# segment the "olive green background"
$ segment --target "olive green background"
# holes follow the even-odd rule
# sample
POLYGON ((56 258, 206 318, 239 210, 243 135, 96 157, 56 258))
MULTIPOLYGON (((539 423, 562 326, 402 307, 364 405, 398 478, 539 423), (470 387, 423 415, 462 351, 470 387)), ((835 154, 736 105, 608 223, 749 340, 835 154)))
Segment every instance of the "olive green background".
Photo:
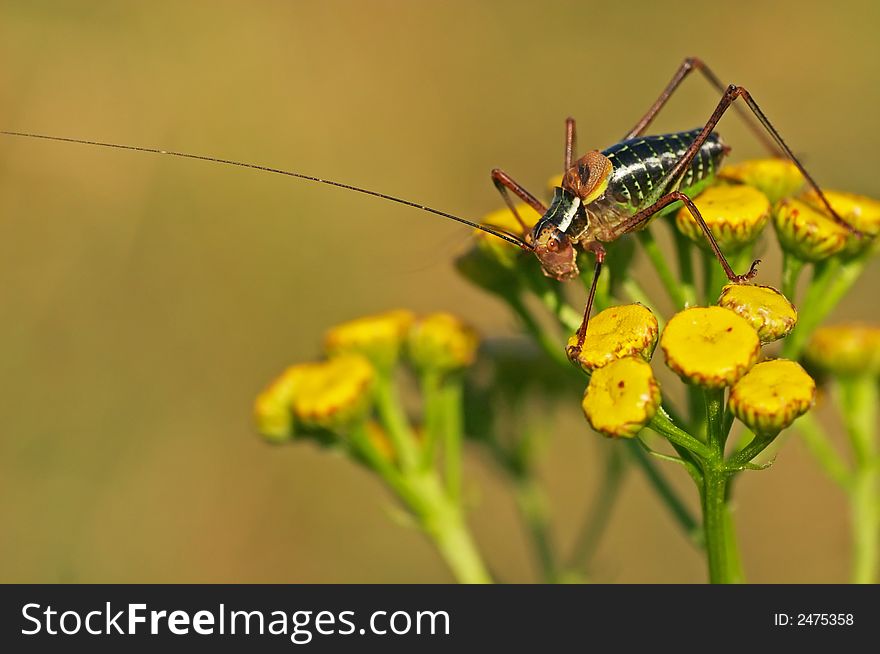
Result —
MULTIPOLYGON (((250 421, 252 397, 285 364, 316 357, 323 329, 358 315, 396 307, 454 311, 491 337, 515 333, 515 324, 498 303, 460 280, 450 264, 468 242, 469 230, 419 212, 277 176, 155 156, 4 137, 0 139, 0 582, 446 582, 452 578, 419 533, 389 520, 390 498, 372 477, 341 458, 304 447, 272 448, 255 436, 250 421)), ((633 125, 688 53, 704 57, 724 80, 745 85, 824 185, 878 196, 876 107, 880 101, 880 49, 877 4, 800 2, 220 2, 216 1, 52 2, 0 1, 0 127, 198 152, 302 170, 402 195, 475 218, 500 205, 487 173, 498 165, 538 191, 561 166, 564 117, 578 117, 581 149, 606 147, 633 125)), ((791 434, 771 471, 748 474, 737 487, 738 527, 748 578, 757 582, 833 582, 847 579, 848 526, 844 499, 791 434)), ((701 582, 703 563, 635 472, 598 554, 594 578, 610 582, 701 582)), ((543 456, 542 472, 553 501, 556 536, 567 546, 596 487, 602 450, 615 445, 592 433, 572 405, 543 456)), ((480 455, 470 451, 466 472, 474 532, 492 568, 507 582, 534 578, 522 534, 502 481, 480 455)), ((657 122, 657 131, 695 127, 710 114, 717 97, 702 80, 693 78, 657 122)), ((839 310, 842 317, 878 320, 876 263, 839 310)), ((719 126, 739 159, 761 151, 733 116, 719 126)), ((778 284, 779 264, 774 238, 767 238, 760 281, 778 284)), ((672 464, 663 467, 692 502, 696 492, 672 464)))

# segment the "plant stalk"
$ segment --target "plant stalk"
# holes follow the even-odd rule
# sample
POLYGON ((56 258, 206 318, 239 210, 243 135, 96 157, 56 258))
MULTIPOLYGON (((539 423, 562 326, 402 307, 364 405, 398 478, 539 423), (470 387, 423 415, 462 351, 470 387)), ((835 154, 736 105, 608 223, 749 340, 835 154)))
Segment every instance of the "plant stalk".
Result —
POLYGON ((708 426, 708 444, 711 449, 711 454, 704 458, 703 467, 704 478, 702 492, 702 501, 710 583, 741 583, 743 579, 732 519, 728 505, 727 488, 729 476, 724 459, 724 388, 720 389, 705 389, 706 411, 708 426))

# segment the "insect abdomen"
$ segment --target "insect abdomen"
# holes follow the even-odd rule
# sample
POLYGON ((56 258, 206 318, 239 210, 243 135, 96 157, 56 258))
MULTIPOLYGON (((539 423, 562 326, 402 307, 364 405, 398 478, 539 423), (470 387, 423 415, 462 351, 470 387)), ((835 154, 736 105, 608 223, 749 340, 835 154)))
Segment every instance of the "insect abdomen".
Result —
MULTIPOLYGON (((602 152, 612 163, 614 168, 606 193, 620 202, 635 208, 641 207, 648 201, 657 199, 672 188, 660 189, 660 185, 669 181, 666 176, 702 130, 695 129, 690 131, 654 136, 639 137, 615 144, 602 152)), ((707 138, 684 175, 678 189, 685 193, 707 182, 713 178, 727 150, 718 135, 713 133, 707 138)))

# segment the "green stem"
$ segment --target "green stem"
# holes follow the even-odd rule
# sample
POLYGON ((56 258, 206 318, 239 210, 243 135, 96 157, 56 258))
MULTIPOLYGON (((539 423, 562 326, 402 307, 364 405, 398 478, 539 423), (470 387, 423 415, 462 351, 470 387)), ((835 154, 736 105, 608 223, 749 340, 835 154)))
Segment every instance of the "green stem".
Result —
POLYGON ((517 507, 530 536, 543 583, 556 583, 558 579, 558 573, 555 560, 554 548, 551 541, 546 497, 528 470, 515 479, 515 499, 517 507))
POLYGON ((425 440, 422 450, 422 465, 427 470, 433 466, 438 445, 442 437, 443 429, 443 415, 442 400, 440 391, 441 383, 441 377, 435 371, 427 370, 420 375, 420 382, 424 408, 424 422, 425 440))
POLYGON ((878 579, 878 567, 880 558, 880 460, 877 455, 876 426, 880 394, 876 380, 867 375, 839 381, 846 433, 853 447, 855 467, 850 493, 853 546, 853 560, 852 583, 876 583, 878 579))
POLYGON ((783 343, 782 356, 792 359, 797 359, 814 331, 833 310, 863 272, 867 259, 866 254, 859 257, 845 261, 835 257, 815 264, 813 277, 806 293, 799 306, 800 310, 797 324, 792 332, 783 343))
POLYGON ((878 386, 876 380, 868 375, 838 380, 845 427, 849 439, 853 449, 855 462, 857 467, 869 466, 873 463, 877 448, 874 438, 876 426, 878 395, 878 386))
POLYGON ((878 551, 880 551, 880 502, 878 502, 878 484, 880 477, 876 464, 870 468, 861 468, 854 473, 851 493, 853 553, 852 582, 862 584, 875 584, 878 579, 878 551))
POLYGON ((827 435, 811 411, 798 419, 796 427, 808 449, 827 475, 843 489, 848 489, 851 483, 851 473, 845 461, 831 443, 827 435))
POLYGON ((582 318, 581 314, 568 304, 565 300, 559 283, 551 284, 549 280, 543 276, 539 278, 524 271, 518 271, 518 280, 533 293, 556 319, 565 332, 573 333, 579 328, 582 318))
POLYGON ((798 281, 804 266, 804 261, 796 257, 788 251, 783 251, 782 279, 782 292, 788 300, 794 304, 797 304, 796 296, 798 281))
POLYGON ((357 455, 376 471, 398 498, 412 513, 435 546, 459 583, 491 583, 491 579, 465 522, 459 505, 448 498, 434 471, 417 471, 402 473, 372 445, 364 425, 360 425, 351 433, 350 442, 357 455))
POLYGON ((576 538, 569 566, 573 571, 580 572, 585 569, 593 558, 601 538, 605 532, 611 516, 613 507, 618 497, 625 470, 624 462, 620 448, 613 443, 605 462, 603 477, 596 495, 576 538))
POLYGON ((686 384, 688 415, 691 417, 690 422, 687 426, 696 438, 705 441, 707 425, 705 412, 706 406, 702 390, 697 384, 686 384))
POLYGON ((775 434, 757 434, 742 448, 731 457, 727 464, 727 468, 732 472, 751 462, 755 457, 766 449, 775 439, 779 432, 775 434))
MULTIPOLYGON (((704 305, 709 306, 714 305, 717 301, 723 287, 729 281, 723 268, 715 257, 709 252, 701 250, 703 256, 704 270, 704 305)), ((738 269, 737 261, 741 252, 731 253, 727 260, 734 261, 733 266, 738 269)))
POLYGON ((627 441, 630 454, 635 462, 642 470, 648 481, 684 532, 697 547, 703 548, 703 535, 699 524, 677 493, 657 469, 655 464, 650 455, 635 439, 631 439, 627 441))
POLYGON ((707 432, 711 454, 704 459, 704 479, 702 495, 706 549, 708 557, 709 577, 711 583, 740 583, 742 579, 741 566, 732 521, 728 505, 727 488, 729 477, 724 461, 724 389, 706 389, 705 394, 708 428, 707 432))
POLYGON ((687 299, 679 282, 676 278, 665 257, 654 237, 651 229, 645 229, 638 232, 638 239, 655 270, 660 280, 676 308, 684 308, 687 299))
POLYGON ((463 418, 461 410, 462 404, 462 382, 460 376, 456 374, 451 374, 446 377, 445 382, 440 389, 440 402, 442 413, 442 430, 444 449, 444 461, 446 468, 446 483, 448 494, 452 502, 458 505, 461 501, 462 483, 462 465, 463 455, 462 448, 463 418))
POLYGON ((403 476, 390 460, 376 449, 369 437, 364 423, 357 426, 350 435, 350 441, 352 448, 357 456, 376 472, 406 506, 412 508, 419 505, 419 500, 407 483, 403 476))
POLYGON ((675 227, 673 222, 669 222, 673 233, 680 276, 681 280, 680 285, 685 302, 685 306, 693 306, 697 304, 696 288, 692 254, 693 244, 689 238, 683 234, 675 227))
POLYGON ((548 357, 560 365, 567 367, 572 367, 564 351, 564 348, 559 345, 555 337, 544 330, 519 297, 515 299, 511 298, 508 302, 511 308, 521 321, 526 330, 535 340, 548 357))
POLYGON ((659 410, 647 425, 650 428, 671 442, 684 448, 705 459, 711 457, 713 452, 708 445, 695 438, 688 433, 678 427, 667 417, 659 410))
POLYGON ((416 439, 397 395, 395 387, 389 375, 379 375, 376 391, 376 408, 399 460, 401 468, 406 472, 418 468, 419 458, 416 439))
POLYGON ((463 517, 460 507, 451 501, 445 493, 435 474, 431 473, 407 475, 407 480, 418 498, 418 506, 411 507, 419 518, 422 528, 433 542, 459 583, 476 584, 491 583, 491 577, 487 571, 463 517))

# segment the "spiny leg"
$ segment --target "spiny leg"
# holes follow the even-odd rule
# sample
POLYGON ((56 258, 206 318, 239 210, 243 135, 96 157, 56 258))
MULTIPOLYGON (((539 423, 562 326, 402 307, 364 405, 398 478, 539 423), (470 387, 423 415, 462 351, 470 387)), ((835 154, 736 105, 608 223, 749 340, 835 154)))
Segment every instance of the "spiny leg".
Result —
MULTIPOLYGON (((658 98, 645 114, 623 139, 625 140, 639 136, 647 129, 685 78, 694 70, 698 70, 719 93, 724 94, 726 87, 703 61, 695 57, 688 57, 682 63, 667 86, 663 90, 658 98)), ((772 155, 779 157, 785 156, 785 151, 779 147, 774 140, 767 138, 765 133, 751 115, 738 106, 734 106, 735 110, 745 122, 756 137, 772 155)))
POLYGON ((821 189, 792 151, 746 89, 735 85, 729 85, 725 91, 715 110, 699 134, 666 177, 677 184, 694 158, 725 112, 737 98, 742 97, 751 111, 780 148, 795 165, 807 182, 815 191, 828 211, 833 220, 857 236, 863 235, 851 225, 842 219, 833 208, 821 189))
POLYGON ((568 117, 566 121, 566 135, 565 142, 564 165, 563 173, 567 172, 572 167, 575 155, 576 147, 576 128, 575 119, 572 117, 568 117))
POLYGON ((502 196, 506 204, 515 217, 523 230, 522 235, 525 239, 529 234, 532 228, 521 218, 508 192, 510 191, 542 215, 547 211, 546 207, 528 191, 503 171, 499 169, 493 169, 491 174, 492 180, 496 188, 502 196))
POLYGON ((713 234, 694 203, 688 196, 679 191, 672 191, 662 197, 652 205, 636 213, 622 224, 619 229, 619 234, 627 233, 638 228, 648 221, 654 214, 676 201, 681 201, 690 213, 703 232, 713 253, 718 260, 729 280, 735 283, 741 283, 751 279, 757 274, 757 266, 761 260, 753 261, 748 272, 741 275, 735 273, 720 248, 713 234))
POLYGON ((576 363, 585 341, 587 329, 601 271, 606 253, 605 248, 600 244, 595 242, 589 246, 595 257, 595 263, 594 272, 581 324, 576 333, 576 344, 568 347, 567 352, 568 357, 571 361, 576 363))

